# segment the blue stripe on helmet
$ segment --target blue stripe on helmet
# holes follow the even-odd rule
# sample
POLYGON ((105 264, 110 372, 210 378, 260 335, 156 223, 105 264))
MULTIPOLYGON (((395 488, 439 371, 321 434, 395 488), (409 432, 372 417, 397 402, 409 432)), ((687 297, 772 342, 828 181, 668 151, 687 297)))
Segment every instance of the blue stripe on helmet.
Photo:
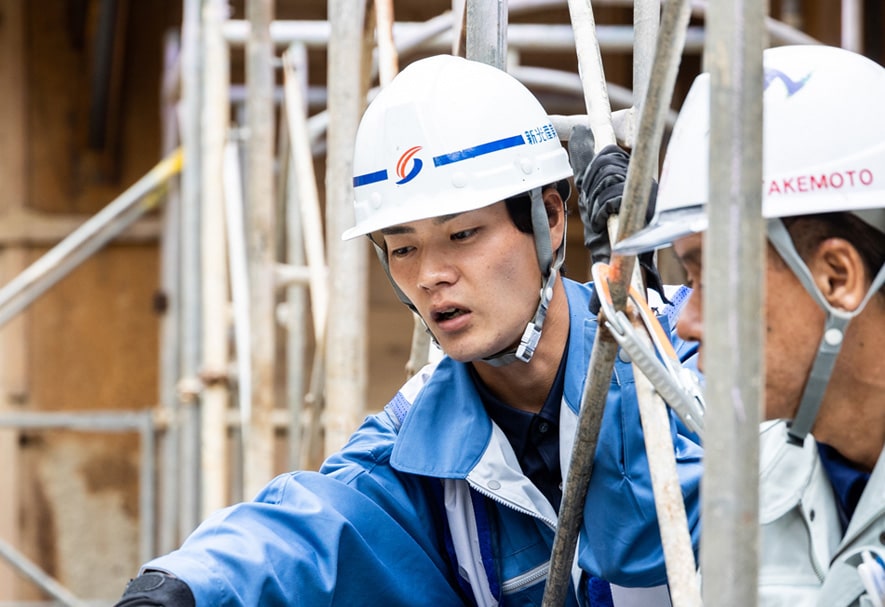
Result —
MULTIPOLYGON (((454 152, 434 157, 433 162, 435 167, 439 167, 513 147, 523 145, 527 142, 522 134, 513 136, 489 142, 454 152)), ((386 169, 353 177, 353 186, 357 187, 388 180, 388 174, 386 169)))
POLYGON ((386 169, 353 177, 353 187, 357 187, 367 185, 378 182, 388 180, 388 175, 386 169))
POLYGON ((521 135, 516 135, 510 137, 482 144, 447 154, 434 157, 433 162, 436 167, 458 162, 501 150, 525 144, 525 138, 521 135))

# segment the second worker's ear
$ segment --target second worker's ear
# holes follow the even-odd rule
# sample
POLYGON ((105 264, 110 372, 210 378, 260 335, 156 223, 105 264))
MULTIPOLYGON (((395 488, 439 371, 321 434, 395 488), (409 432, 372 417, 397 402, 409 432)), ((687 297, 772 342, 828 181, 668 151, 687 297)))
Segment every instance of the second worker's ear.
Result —
POLYGON ((826 239, 819 244, 809 259, 807 263, 817 287, 823 296, 832 307, 850 312, 856 310, 865 297, 868 287, 866 267, 857 249, 847 240, 835 237, 826 239))

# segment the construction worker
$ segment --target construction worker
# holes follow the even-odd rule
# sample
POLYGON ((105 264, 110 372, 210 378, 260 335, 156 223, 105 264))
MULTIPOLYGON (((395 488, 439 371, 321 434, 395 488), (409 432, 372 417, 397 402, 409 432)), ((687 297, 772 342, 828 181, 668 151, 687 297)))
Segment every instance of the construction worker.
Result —
MULTIPOLYGON (((343 237, 369 236, 400 299, 419 314, 446 355, 408 380, 381 413, 369 416, 347 444, 316 472, 288 473, 272 481, 254 501, 224 509, 204 522, 177 551, 146 564, 118 605, 540 605, 596 324, 588 308, 593 287, 561 277, 565 246, 569 161, 550 120, 535 97, 515 79, 494 67, 452 56, 436 56, 411 63, 372 101, 359 126, 354 155, 355 224, 343 237), (175 587, 182 602, 152 598, 175 587)), ((662 551, 641 433, 630 364, 618 360, 612 379, 587 499, 569 605, 669 605, 662 551)), ((689 512, 697 513, 700 447, 673 420, 671 428, 689 512)), ((697 540, 696 515, 690 525, 697 540)))
MULTIPOLYGON (((761 553, 759 587, 761 605, 882 606, 885 598, 885 272, 885 69, 863 56, 841 49, 822 46, 793 46, 764 50, 764 115, 762 212, 767 221, 765 384, 765 421, 761 427, 760 478, 761 553)), ((665 158, 657 200, 657 213, 649 226, 616 245, 615 252, 634 253, 672 244, 694 288, 676 327, 681 337, 700 343, 703 364, 702 274, 709 139, 709 76, 698 76, 679 114, 665 158)))

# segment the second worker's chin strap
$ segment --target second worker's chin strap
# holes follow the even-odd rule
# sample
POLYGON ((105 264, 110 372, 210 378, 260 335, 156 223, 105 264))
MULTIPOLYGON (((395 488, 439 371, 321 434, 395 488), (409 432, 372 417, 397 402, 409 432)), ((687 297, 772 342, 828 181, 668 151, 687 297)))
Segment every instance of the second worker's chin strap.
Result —
MULTIPOLYGON (((535 188, 530 191, 531 201, 531 218, 537 259, 542 273, 542 281, 539 304, 533 318, 526 326, 519 343, 515 349, 504 351, 481 360, 488 364, 498 367, 518 361, 528 363, 532 358, 539 342, 548 308, 553 296, 556 278, 564 260, 565 250, 565 240, 554 254, 550 231, 549 221, 542 195, 542 188, 535 188)), ((563 230, 563 240, 565 237, 565 230, 563 230)), ((565 212, 562 219, 565 223, 565 212)))
POLYGON ((843 342, 846 329, 851 319, 860 313, 874 293, 885 283, 885 266, 880 268, 865 297, 857 308, 850 312, 833 308, 820 292, 808 268, 799 255, 785 226, 780 219, 768 220, 768 234, 769 240, 818 305, 826 312, 826 318, 823 335, 795 417, 788 431, 789 441, 794 444, 801 445, 814 424, 827 386, 843 342))

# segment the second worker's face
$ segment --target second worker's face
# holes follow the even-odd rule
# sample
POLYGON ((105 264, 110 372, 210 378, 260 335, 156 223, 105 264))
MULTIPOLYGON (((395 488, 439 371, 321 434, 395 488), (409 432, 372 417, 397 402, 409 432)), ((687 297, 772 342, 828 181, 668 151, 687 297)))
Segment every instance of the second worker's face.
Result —
MULTIPOLYGON (((820 341, 824 319, 823 313, 792 272, 779 258, 773 248, 769 246, 767 254, 765 287, 766 293, 762 313, 765 335, 765 419, 790 419, 794 417, 820 341)), ((699 342, 699 369, 704 370, 704 323, 702 271, 703 236, 696 234, 674 242, 673 249, 686 271, 687 283, 694 290, 683 308, 677 323, 677 332, 682 339, 699 342)))
POLYGON ((503 201, 472 211, 406 223, 382 230, 392 279, 414 305, 445 353, 462 362, 474 361, 499 353, 517 343, 538 304, 541 279, 532 235, 520 232, 513 223, 503 201))

